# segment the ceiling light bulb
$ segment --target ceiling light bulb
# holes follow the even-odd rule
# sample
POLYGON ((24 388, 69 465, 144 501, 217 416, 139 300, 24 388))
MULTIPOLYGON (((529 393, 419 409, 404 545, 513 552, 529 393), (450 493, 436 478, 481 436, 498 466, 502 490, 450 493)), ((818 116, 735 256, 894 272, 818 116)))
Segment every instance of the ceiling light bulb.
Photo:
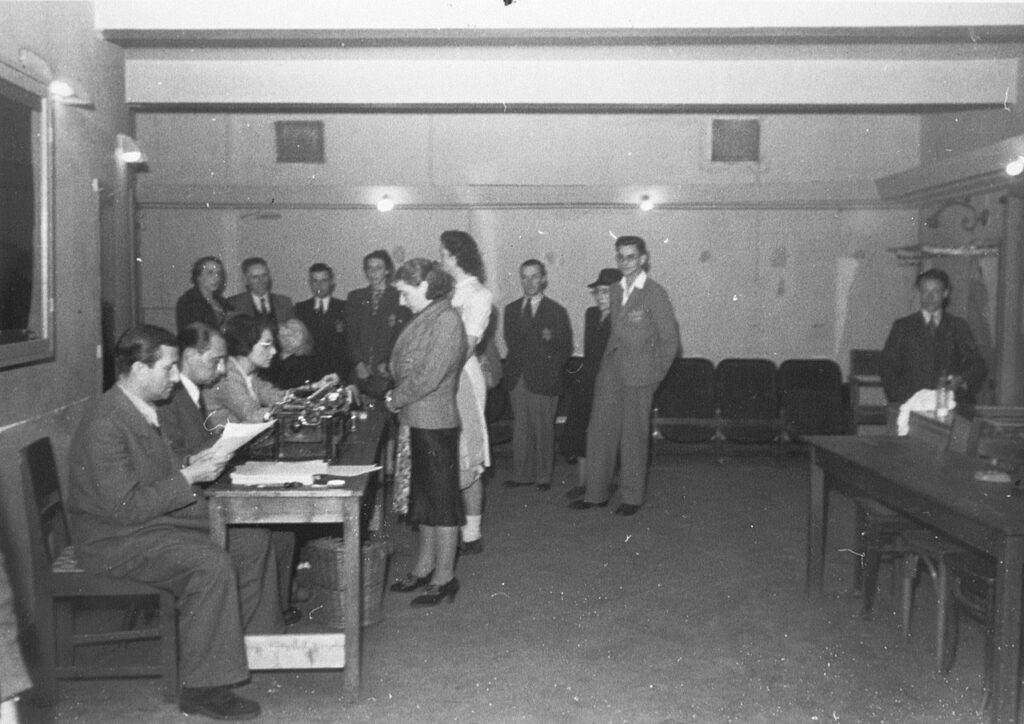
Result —
POLYGON ((643 196, 639 204, 640 210, 645 212, 653 210, 655 206, 654 202, 647 196, 643 196))
POLYGON ((1016 159, 1008 163, 1005 168, 1007 175, 1012 176, 1018 176, 1024 173, 1024 156, 1018 156, 1016 159))
POLYGON ((389 196, 385 195, 377 202, 377 209, 381 212, 387 212, 393 210, 395 203, 389 196))

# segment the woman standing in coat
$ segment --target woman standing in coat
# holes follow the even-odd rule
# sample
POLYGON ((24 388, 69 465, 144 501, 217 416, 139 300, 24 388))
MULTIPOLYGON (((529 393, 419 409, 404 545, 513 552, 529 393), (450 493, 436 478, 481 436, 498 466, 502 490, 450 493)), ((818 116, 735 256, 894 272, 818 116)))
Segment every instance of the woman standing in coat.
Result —
POLYGON ((623 274, 614 268, 604 268, 600 272, 596 281, 588 285, 594 296, 596 305, 588 308, 585 314, 584 355, 580 368, 575 372, 576 382, 574 392, 569 402, 567 418, 563 432, 562 452, 571 461, 576 459, 579 483, 568 491, 567 497, 573 499, 581 497, 585 492, 586 439, 593 401, 594 389, 599 368, 611 332, 610 305, 610 287, 619 282, 623 274))
POLYGON ((396 386, 386 394, 385 403, 389 410, 398 414, 400 423, 409 427, 409 452, 411 468, 408 521, 418 524, 419 550, 413 570, 390 587, 395 592, 411 592, 425 586, 425 592, 412 600, 412 605, 436 605, 447 596, 453 601, 459 587, 454 568, 459 528, 464 522, 463 503, 459 488, 459 440, 460 426, 456 392, 467 352, 465 330, 459 315, 447 300, 454 280, 436 264, 426 259, 412 259, 401 266, 396 275, 395 287, 414 316, 404 327, 392 350, 390 368, 396 386))

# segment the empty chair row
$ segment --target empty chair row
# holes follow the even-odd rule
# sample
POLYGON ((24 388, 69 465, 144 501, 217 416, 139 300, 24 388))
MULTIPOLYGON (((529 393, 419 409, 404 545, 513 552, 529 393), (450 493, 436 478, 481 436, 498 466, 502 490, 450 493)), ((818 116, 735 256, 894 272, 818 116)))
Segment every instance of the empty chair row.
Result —
POLYGON ((790 439, 809 434, 844 434, 850 431, 850 416, 843 399, 842 373, 837 363, 826 359, 788 359, 777 367, 771 360, 755 358, 728 358, 714 365, 708 358, 677 358, 656 394, 654 400, 656 433, 673 442, 698 443, 718 439, 736 442, 767 443, 780 440, 783 434, 790 439))

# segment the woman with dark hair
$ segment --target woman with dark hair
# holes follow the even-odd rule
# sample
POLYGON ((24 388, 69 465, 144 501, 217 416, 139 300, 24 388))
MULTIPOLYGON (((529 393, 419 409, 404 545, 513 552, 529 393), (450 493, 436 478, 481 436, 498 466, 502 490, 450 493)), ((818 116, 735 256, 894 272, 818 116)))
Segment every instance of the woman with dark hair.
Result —
POLYGON ((467 336, 467 356, 462 371, 458 388, 457 401, 462 427, 460 438, 460 483, 466 515, 466 524, 462 529, 461 553, 466 554, 480 553, 483 549, 481 528, 483 501, 482 473, 490 464, 489 442, 485 412, 487 392, 487 385, 476 351, 489 325, 493 298, 491 293, 483 284, 486 278, 482 259, 477 244, 471 235, 462 231, 450 230, 442 233, 440 239, 440 259, 442 268, 453 277, 455 284, 450 304, 460 314, 467 336))
POLYGON ((200 322, 219 330, 233 309, 223 296, 223 291, 226 281, 223 263, 217 256, 205 256, 200 258, 193 264, 191 273, 192 287, 179 297, 176 304, 176 324, 179 333, 192 322, 200 322))
POLYGON ((347 346, 352 372, 349 380, 357 385, 362 394, 381 400, 392 382, 388 371, 388 360, 395 340, 409 314, 399 303, 399 293, 388 284, 394 269, 392 260, 387 251, 381 249, 370 252, 363 259, 364 273, 369 283, 369 287, 353 290, 348 296, 345 306, 348 338, 347 346))
POLYGON ((213 386, 203 390, 203 397, 209 416, 208 425, 220 425, 230 422, 261 422, 265 420, 270 408, 282 400, 285 391, 258 376, 257 371, 268 369, 276 353, 273 323, 265 319, 257 319, 247 316, 238 316, 228 320, 224 331, 228 349, 225 377, 213 386))
POLYGON ((385 395, 385 404, 389 410, 398 414, 400 423, 408 429, 408 449, 401 445, 400 456, 408 455, 410 474, 408 520, 418 525, 419 547, 416 563, 410 572, 391 586, 392 591, 410 592, 426 586, 424 593, 412 600, 412 605, 436 605, 447 596, 453 601, 459 587, 454 571, 459 528, 464 522, 463 502, 459 490, 459 416, 455 393, 466 357, 467 343, 462 321, 447 299, 454 282, 437 264, 425 259, 414 259, 403 264, 396 275, 395 288, 414 315, 397 338, 391 356, 390 369, 396 386, 385 395))

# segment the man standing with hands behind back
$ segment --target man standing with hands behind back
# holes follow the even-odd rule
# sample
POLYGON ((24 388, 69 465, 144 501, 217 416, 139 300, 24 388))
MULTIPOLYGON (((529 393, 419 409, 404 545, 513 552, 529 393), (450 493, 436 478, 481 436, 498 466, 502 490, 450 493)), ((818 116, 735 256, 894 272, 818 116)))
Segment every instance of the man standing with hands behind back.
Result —
POLYGON ((574 501, 569 507, 578 510, 607 505, 617 458, 620 466, 621 503, 615 511, 617 515, 630 516, 638 511, 645 499, 650 427, 650 413, 654 393, 680 351, 678 326, 667 291, 646 274, 649 258, 645 241, 639 236, 620 236, 615 240, 616 260, 623 279, 611 287, 611 332, 597 378, 591 419, 587 434, 588 463, 585 477, 586 493, 583 500, 574 501))
POLYGON ((520 279, 524 296, 505 307, 503 320, 505 341, 508 348, 504 375, 510 394, 513 411, 513 477, 505 483, 507 487, 536 485, 542 491, 550 490, 554 456, 554 424, 558 399, 562 391, 563 368, 573 349, 571 324, 565 308, 547 297, 544 292, 547 285, 546 267, 538 259, 529 259, 520 265, 520 279))
POLYGON ((314 376, 317 380, 329 373, 335 373, 344 381, 348 380, 349 368, 345 343, 345 301, 333 297, 335 282, 334 271, 328 264, 318 262, 310 266, 308 280, 312 298, 295 304, 295 316, 306 325, 313 339, 314 348, 313 354, 315 361, 314 376))

